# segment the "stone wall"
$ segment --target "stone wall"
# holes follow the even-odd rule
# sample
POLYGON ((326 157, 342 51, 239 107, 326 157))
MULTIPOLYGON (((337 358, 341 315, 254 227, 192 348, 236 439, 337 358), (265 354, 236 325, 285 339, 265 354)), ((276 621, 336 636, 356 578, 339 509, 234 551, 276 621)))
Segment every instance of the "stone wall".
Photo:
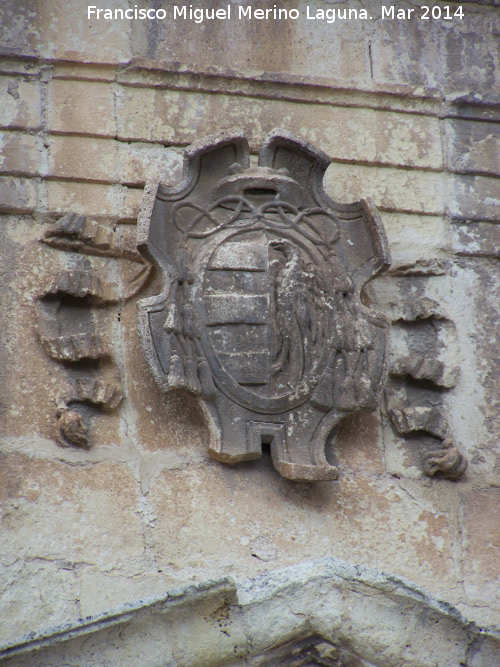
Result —
MULTIPOLYGON (((80 619, 186 584, 226 576, 240 580, 327 556, 406 577, 481 625, 499 625, 500 475, 498 409, 500 392, 498 363, 500 174, 500 7, 497 2, 463 2, 464 20, 395 20, 218 22, 87 20, 85 3, 74 0, 8 0, 0 7, 2 39, 0 120, 2 151, 0 187, 2 343, 0 369, 1 458, 0 475, 1 522, 0 581, 2 612, 0 640, 14 644, 21 636, 80 619), (139 266, 124 253, 112 257, 80 256, 39 242, 66 213, 80 214, 132 241, 145 182, 153 178, 172 185, 181 179, 183 149, 196 139, 238 126, 244 130, 255 154, 267 132, 278 126, 306 139, 333 158, 324 183, 332 199, 346 203, 370 196, 382 215, 392 256, 392 269, 367 287, 365 301, 393 319, 393 357, 387 397, 380 410, 350 418, 339 428, 328 455, 342 471, 338 482, 298 483, 280 478, 267 457, 230 468, 207 457, 207 431, 196 401, 186 396, 164 397, 155 385, 141 353, 136 330, 136 298, 158 293, 161 279, 154 273, 134 295, 139 266), (106 351, 96 361, 74 362, 42 345, 46 320, 74 335, 87 330, 89 320, 106 351), (444 439, 444 432, 470 464, 459 481, 423 473, 433 438, 444 439), (74 400, 86 426, 90 448, 61 447, 56 436, 58 402, 74 400), (63 293, 60 274, 89 271, 115 288, 114 296, 95 303, 83 289, 63 293), (440 435, 419 417, 419 391, 441 420, 440 435), (81 387, 89 379, 115 387, 114 400, 81 387), (433 360, 432 368, 416 367, 413 355, 433 360)), ((332 8, 342 4, 298 1, 297 8, 332 8)), ((365 4, 378 17, 380 6, 352 1, 348 6, 359 9, 365 4)), ((109 2, 112 7, 129 7, 129 2, 109 2)))

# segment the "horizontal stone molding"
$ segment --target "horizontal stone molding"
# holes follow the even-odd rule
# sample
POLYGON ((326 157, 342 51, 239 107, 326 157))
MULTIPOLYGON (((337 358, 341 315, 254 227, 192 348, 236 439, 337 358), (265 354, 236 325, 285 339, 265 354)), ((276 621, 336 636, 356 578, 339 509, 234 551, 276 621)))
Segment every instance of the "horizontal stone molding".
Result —
POLYGON ((196 92, 217 93, 285 101, 311 103, 352 108, 367 108, 433 116, 500 121, 499 95, 491 91, 480 95, 473 93, 441 93, 437 89, 418 85, 382 83, 371 82, 369 86, 356 82, 335 82, 319 77, 301 77, 284 73, 242 72, 225 68, 211 67, 209 71, 175 62, 135 59, 121 64, 82 62, 0 54, 0 81, 20 75, 27 84, 37 86, 42 75, 55 80, 80 81, 135 87, 158 88, 196 92))

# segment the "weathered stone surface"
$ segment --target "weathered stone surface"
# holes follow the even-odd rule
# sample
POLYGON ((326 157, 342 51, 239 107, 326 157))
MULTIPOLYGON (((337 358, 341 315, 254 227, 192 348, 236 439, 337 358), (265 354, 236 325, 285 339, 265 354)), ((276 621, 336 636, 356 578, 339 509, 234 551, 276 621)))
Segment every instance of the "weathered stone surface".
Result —
POLYGON ((100 335, 92 332, 80 333, 52 338, 46 336, 40 332, 40 338, 43 346, 49 356, 60 361, 79 361, 88 359, 93 360, 98 359, 107 355, 108 351, 106 346, 100 335))
POLYGON ((448 54, 446 70, 443 88, 448 94, 452 91, 467 89, 481 95, 500 91, 500 51, 498 40, 494 39, 490 47, 481 36, 498 33, 500 20, 497 9, 489 7, 477 7, 477 5, 468 6, 466 18, 456 25, 454 31, 446 31, 438 24, 444 37, 444 52, 448 54), (471 45, 479 43, 479 48, 471 49, 471 45))
POLYGON ((178 152, 160 145, 154 145, 137 142, 128 143, 117 142, 118 179, 125 184, 135 186, 142 185, 151 180, 158 180, 165 183, 174 183, 180 180, 182 169, 182 155, 178 152))
POLYGON ((83 566, 78 574, 79 598, 82 618, 102 613, 102 609, 109 609, 119 606, 128 604, 132 601, 157 596, 160 591, 166 589, 168 585, 173 586, 179 585, 174 577, 165 577, 162 573, 157 571, 155 564, 146 560, 142 561, 135 561, 123 562, 121 566, 112 570, 103 571, 99 566, 83 566))
POLYGON ((450 168, 456 171, 467 173, 479 173, 500 176, 500 129, 497 123, 477 122, 454 119, 449 119, 446 125, 447 155, 450 168))
POLYGON ((111 381, 102 378, 94 379, 81 378, 77 381, 78 395, 80 399, 106 408, 112 410, 118 407, 123 398, 123 393, 120 384, 119 379, 115 379, 111 381))
MULTIPOLYGON (((103 337, 96 329, 96 320, 89 306, 105 302, 112 296, 118 298, 116 285, 103 286, 100 280, 88 271, 58 272, 44 292, 38 296, 37 309, 37 329, 40 341, 48 355, 54 359, 69 362, 100 359, 109 353, 103 337)), ((76 423, 74 419, 60 426, 62 431, 67 427, 72 428, 76 423)))
POLYGON ((500 114, 498 110, 498 95, 485 93, 468 93, 463 91, 461 92, 451 93, 448 97, 449 101, 447 104, 447 115, 451 118, 458 118, 471 121, 492 122, 498 122, 500 119, 500 114))
MULTIPOLYGON (((111 301, 118 300, 118 286, 114 283, 103 283, 98 276, 88 271, 65 271, 56 273, 53 280, 40 295, 40 298, 55 297, 60 294, 75 297, 79 299, 88 299, 91 304, 102 304, 111 301)), ((48 236, 46 231, 44 238, 48 236)))
POLYGON ((32 2, 27 2, 21 6, 13 0, 7 0, 2 6, 1 37, 1 42, 6 52, 30 55, 37 53, 32 42, 33 34, 33 24, 37 19, 36 4, 32 2))
POLYGON ((93 180, 111 183, 117 182, 116 147, 114 142, 103 139, 84 137, 55 137, 50 140, 49 150, 48 175, 61 178, 88 179, 90 174, 93 180))
POLYGON ((48 117, 48 128, 51 132, 74 133, 91 135, 116 136, 115 97, 112 87, 105 83, 54 79, 49 86, 48 117))
POLYGON ((6 172, 19 175, 38 175, 40 170, 39 167, 41 155, 42 144, 41 140, 37 137, 19 132, 0 132, 0 172, 6 172))
POLYGON ((400 357, 391 367, 391 374, 398 376, 403 376, 408 375, 417 380, 430 380, 439 386, 449 388, 455 385, 458 373, 458 369, 454 374, 448 372, 444 363, 438 359, 426 357, 418 354, 411 354, 404 357, 400 357))
POLYGON ((111 567, 118 566, 123 559, 139 557, 143 554, 142 527, 136 512, 136 485, 130 470, 125 466, 114 463, 105 463, 83 466, 70 466, 64 463, 40 459, 34 460, 23 454, 3 456, 2 471, 2 522, 7 539, 2 553, 5 559, 35 557, 49 561, 63 560, 73 564, 83 563, 96 564, 104 558, 111 567), (113 488, 114 502, 109 503, 109 488, 113 488))
POLYGON ((383 451, 381 444, 382 433, 379 414, 374 413, 356 414, 343 421, 336 433, 334 441, 335 452, 334 457, 341 471, 348 473, 353 470, 361 470, 373 473, 382 473, 384 469, 383 451))
MULTIPOLYGON (((364 43, 365 28, 362 22, 340 22, 336 31, 323 21, 293 20, 289 21, 231 20, 229 31, 225 21, 207 21, 204 25, 181 19, 175 22, 169 21, 160 35, 155 34, 154 27, 146 22, 137 23, 133 26, 132 43, 135 55, 153 59, 157 61, 171 61, 173 52, 179 62, 188 63, 195 69, 206 71, 206 63, 210 62, 212 68, 220 68, 229 72, 242 71, 251 76, 259 77, 269 71, 280 73, 282 77, 303 79, 306 69, 312 78, 334 82, 366 84, 370 79, 368 52, 364 43), (283 42, 276 42, 276 28, 281 31, 283 42), (301 45, 298 49, 289 48, 291 44, 301 45), (318 57, 318 49, 322 51, 323 57, 318 57), (213 48, 214 43, 220 44, 218 49, 213 48), (254 49, 257 42, 260 48, 254 49)), ((306 3, 301 1, 297 6, 300 12, 305 13, 306 3)))
MULTIPOLYGON (((373 61, 373 75, 376 82, 388 82, 436 87, 447 93, 464 90, 487 94, 500 89, 500 54, 497 40, 491 46, 482 36, 497 32, 499 24, 498 12, 492 7, 481 7, 474 3, 464 3, 463 8, 465 18, 447 21, 443 20, 433 20, 429 10, 429 20, 390 20, 376 22, 371 50, 373 61), (474 49, 475 44, 481 45, 474 49)), ((413 8, 419 16, 424 13, 409 2, 398 4, 398 8, 413 8)), ((451 6, 452 14, 457 7, 451 6)))
POLYGON ((424 406, 420 407, 413 406, 400 409, 395 409, 391 411, 391 417, 399 434, 404 434, 424 430, 441 439, 445 438, 447 431, 447 424, 442 414, 437 409, 424 406))
POLYGON ((330 195, 338 199, 343 192, 344 201, 350 201, 361 197, 360 192, 368 187, 372 195, 375 204, 383 210, 420 213, 437 215, 447 212, 451 218, 481 220, 497 220, 500 197, 500 180, 486 176, 452 175, 415 170, 411 171, 391 169, 374 169, 368 166, 333 163, 326 175, 326 188, 330 195))
MULTIPOLYGON (((57 272, 37 298, 37 331, 43 347, 50 357, 66 364, 67 372, 72 381, 72 387, 59 392, 55 400, 57 407, 56 440, 61 446, 91 447, 88 433, 93 415, 89 414, 89 405, 107 411, 116 409, 124 397, 120 376, 105 336, 110 333, 110 326, 105 324, 97 308, 127 301, 142 287, 150 272, 150 267, 144 263, 127 234, 117 233, 109 227, 75 214, 68 214, 47 230, 40 240, 49 245, 73 253, 126 260, 130 263, 144 266, 122 285, 102 279, 99 271, 77 270, 57 272)), ((90 264, 80 261, 80 265, 90 264)))
POLYGON ((151 178, 165 182, 174 182, 180 178, 181 158, 175 151, 159 146, 138 143, 128 144, 112 140, 85 137, 65 136, 55 136, 50 139, 49 150, 48 175, 53 177, 100 181, 106 183, 117 183, 138 186, 142 186, 151 178))
POLYGON ((157 519, 154 530, 154 554, 163 572, 168 565, 185 568, 193 575, 205 576, 214 571, 246 576, 247 571, 261 572, 328 555, 367 563, 385 570, 391 569, 396 558, 401 572, 424 586, 432 579, 446 599, 457 599, 455 554, 459 543, 455 532, 456 518, 454 506, 456 499, 454 490, 424 489, 419 482, 384 480, 357 472, 348 476, 346 466, 333 494, 326 483, 317 486, 300 485, 278 478, 268 462, 264 465, 257 461, 240 468, 226 470, 215 464, 185 470, 181 473, 175 470, 165 471, 152 483, 148 499, 157 517, 171 516, 168 526, 157 519), (276 557, 266 562, 251 555, 256 538, 265 538, 267 548, 275 550, 276 557), (409 532, 406 517, 412 515, 412 526, 409 532), (320 529, 326 520, 329 531, 320 529), (179 508, 179 496, 184 499, 179 508))
MULTIPOLYGON (((119 234, 109 227, 98 223, 82 215, 72 214, 62 216, 54 226, 46 230, 41 240, 51 246, 65 250, 87 254, 127 259, 139 263, 144 262, 128 236, 119 234)), ((68 273, 67 278, 68 288, 73 296, 93 295, 97 296, 101 295, 105 300, 117 300, 117 288, 110 285, 109 294, 105 294, 102 286, 96 281, 100 280, 88 273, 87 278, 82 274, 74 274, 68 273)), ((55 293, 53 288, 49 288, 46 293, 55 293)))
POLYGON ((462 503, 464 515, 464 559, 463 563, 465 580, 465 591, 468 603, 482 607, 482 615, 486 622, 488 618, 488 607, 495 609, 500 609, 500 596, 497 583, 500 575, 500 565, 498 554, 500 547, 500 531, 498 517, 500 510, 500 493, 497 488, 486 490, 471 491, 463 494, 462 503))
MULTIPOLYGON (((5 558, 0 563, 0 588, 2 601, 3 621, 0 625, 0 642, 4 643, 12 640, 13 636, 26 635, 33 631, 33 627, 49 627, 64 623, 70 617, 75 619, 81 616, 79 601, 80 585, 78 578, 78 567, 75 563, 59 559, 49 560, 34 554, 26 559, 21 557, 5 558), (29 590, 29 603, 26 602, 26 594, 29 590)), ((10 532, 8 522, 2 522, 2 532, 5 538, 10 532)), ((27 541, 33 539, 31 535, 27 538, 27 541)))
POLYGON ((462 382, 456 388, 456 402, 450 403, 450 413, 457 424, 457 430, 461 435, 462 441, 470 443, 471 452, 470 461, 474 460, 475 479, 478 486, 485 488, 481 480, 484 475, 489 484, 497 485, 498 475, 500 471, 498 450, 499 424, 497 417, 499 389, 499 362, 498 355, 491 353, 500 345, 498 328, 496 324, 499 320, 500 286, 497 260, 485 260, 469 258, 455 273, 453 293, 449 296, 450 304, 446 306, 450 313, 459 323, 458 331, 461 338, 478 353, 462 356, 461 372, 475 388, 479 398, 473 401, 462 382), (458 318, 457 313, 462 313, 462 317, 458 318), (455 306, 451 303, 455 296, 455 306))
MULTIPOLYGON (((142 487, 147 491, 151 482, 165 470, 182 470, 201 461, 209 460, 206 453, 206 441, 207 435, 203 422, 203 416, 194 399, 188 400, 180 396, 165 397, 160 393, 149 371, 143 355, 139 353, 140 347, 136 323, 137 319, 136 304, 131 302, 123 309, 121 320, 123 334, 127 344, 124 351, 127 371, 127 395, 135 410, 129 422, 130 432, 142 453, 141 470, 142 487)), ((160 284, 156 282, 155 287, 160 284)))
MULTIPOLYGON (((204 666, 209 659, 273 666, 282 660, 337 661, 347 638, 350 656, 372 664, 493 666, 498 662, 498 647, 488 634, 463 625, 441 608, 420 606, 424 597, 393 597, 410 587, 392 575, 406 575, 482 624, 499 625, 497 497, 500 481, 498 207, 499 81, 498 0, 462 3, 464 20, 379 20, 380 7, 369 7, 377 20, 219 21, 89 21, 81 1, 0 2, 0 125, 2 129, 0 250, 0 445, 4 518, 0 551, 1 637, 5 642, 77 619, 168 590, 181 606, 138 619, 68 642, 65 657, 19 656, 10 664, 43 665, 115 662, 126 646, 132 667, 152 659, 204 666), (406 391, 403 402, 346 418, 326 446, 327 461, 339 469, 341 481, 310 486, 279 479, 268 456, 227 470, 207 457, 208 432, 196 400, 181 393, 165 399, 148 371, 137 336, 135 292, 145 299, 162 292, 162 276, 123 256, 114 234, 132 239, 144 182, 153 178, 172 185, 181 179, 182 148, 200 136, 239 126, 250 139, 252 166, 265 133, 277 125, 325 149, 336 160, 327 174, 328 192, 344 204, 369 194, 381 209, 393 261, 391 273, 370 283, 362 293, 363 304, 392 318, 393 386, 406 391), (101 360, 60 362, 48 356, 37 338, 36 300, 45 292, 48 300, 83 300, 96 316, 96 329, 112 355, 101 360), (73 212, 90 222, 86 238, 60 236, 49 248, 38 240, 61 216, 73 212), (207 603, 171 589, 181 583, 218 578, 225 573, 247 582, 221 584, 207 603), (333 555, 351 561, 350 572, 323 565, 319 581, 296 563, 333 555), (56 445, 57 419, 68 420, 90 447, 56 445), (362 563, 392 572, 381 588, 360 577, 362 563), (425 475, 454 472, 468 458, 467 472, 456 482, 425 475), (300 568, 297 577, 275 571, 287 565, 300 568)), ((258 379, 266 367, 267 324, 253 340, 242 325, 235 336, 247 378, 258 379)), ((259 283, 234 270, 230 280, 213 268, 212 293, 259 283)), ((298 9, 360 9, 361 4, 299 0, 298 9)), ((231 366, 226 325, 213 325, 214 346, 231 366)), ((418 10, 415 3, 403 2, 397 8, 418 10)))
MULTIPOLYGON (((384 211, 383 220, 391 250, 391 271, 403 267, 408 267, 412 265, 429 266, 433 261, 438 263, 446 260, 451 242, 450 226, 448 221, 444 216, 416 214, 412 215, 396 212, 384 211)), ((336 169, 335 165, 332 170, 336 169)))
MULTIPOLYGON (((186 64, 189 68, 209 74, 216 68, 229 74, 239 70, 249 77, 260 77, 269 71, 276 77, 302 81, 306 70, 312 81, 376 90, 381 87, 433 87, 449 93, 471 89, 482 94, 498 89, 499 52, 495 42, 477 46, 483 36, 498 31, 498 18, 493 8, 465 3, 465 19, 452 21, 436 20, 381 20, 381 7, 371 8, 373 20, 336 20, 334 24, 319 20, 306 20, 306 0, 299 1, 300 20, 277 21, 241 20, 196 22, 182 19, 173 20, 172 12, 168 13, 159 30, 155 21, 87 19, 86 9, 73 0, 62 13, 56 10, 59 6, 55 0, 41 8, 28 5, 20 7, 11 1, 3 5, 6 44, 13 41, 18 52, 63 60, 104 63, 125 63, 134 57, 144 57, 157 63, 163 61, 186 64), (280 31, 283 39, 276 41, 276 30, 280 31), (475 78, 465 73, 475 71, 475 78)), ((402 8, 416 10, 411 3, 403 3, 402 8)), ((317 8, 315 4, 309 8, 313 17, 317 8)), ((124 1, 120 8, 127 8, 130 4, 124 1)))
MULTIPOLYGON (((78 412, 70 411, 64 411, 60 416, 57 423, 57 439, 59 443, 64 446, 70 444, 87 449, 89 449, 89 442, 87 436, 88 428, 84 425, 82 417, 78 412)), ((61 354, 56 358, 61 359, 61 354)))
POLYGON ((437 473, 442 474, 446 479, 456 480, 460 479, 466 472, 468 465, 468 460, 459 452, 450 439, 445 438, 438 449, 426 453, 423 460, 423 469, 426 474, 431 477, 437 473))
POLYGON ((240 125, 243 118, 251 146, 258 148, 266 132, 275 126, 300 134, 306 139, 322 146, 335 159, 394 164, 413 166, 439 168, 442 164, 442 152, 438 120, 415 115, 405 115, 388 112, 317 105, 314 110, 315 123, 310 114, 302 106, 286 101, 274 101, 244 98, 236 100, 230 95, 204 95, 200 93, 164 90, 159 88, 122 87, 117 96, 118 136, 126 140, 139 140, 174 143, 191 143, 201 136, 214 132, 213 117, 220 118, 216 130, 228 130, 240 125))
POLYGON ((403 300, 392 301, 387 304, 392 322, 402 321, 407 322, 415 322, 432 318, 438 320, 445 319, 438 302, 428 297, 418 297, 409 301, 401 301, 403 300))
POLYGON ((146 659, 149 665, 164 665, 166 656, 170 663, 195 667, 200 664, 239 666, 245 664, 266 667, 289 663, 299 667, 314 664, 348 664, 354 667, 368 667, 383 660, 383 665, 417 667, 436 665, 436 655, 443 657, 442 665, 467 663, 474 667, 485 667, 492 664, 499 645, 498 635, 482 629, 462 616, 456 608, 434 599, 408 581, 368 568, 354 568, 347 563, 330 558, 278 571, 270 575, 242 581, 238 584, 229 578, 212 580, 116 608, 109 616, 98 615, 27 638, 18 647, 3 645, 6 664, 24 667, 34 656, 41 667, 81 660, 96 666, 109 659, 127 664, 146 659))
POLYGON ((491 177, 471 175, 455 175, 452 182, 454 199, 449 206, 448 210, 450 217, 460 220, 494 221, 498 222, 500 219, 499 213, 500 197, 500 179, 491 177))
POLYGON ((330 196, 338 200, 345 202, 355 201, 361 197, 363 191, 368 191, 376 206, 385 211, 396 211, 406 213, 420 213, 428 215, 440 215, 444 213, 449 200, 450 182, 447 174, 425 171, 382 168, 374 168, 370 166, 333 162, 327 171, 325 179, 325 188, 330 196))
MULTIPOLYGON (((2 414, 3 432, 11 437, 24 437, 28 432, 37 437, 54 438, 54 428, 57 396, 66 395, 78 400, 82 398, 76 392, 76 378, 72 376, 67 366, 58 366, 44 353, 40 356, 43 348, 36 339, 37 324, 35 304, 44 289, 59 291, 59 297, 50 297, 57 301, 62 298, 60 290, 74 291, 74 296, 66 298, 78 300, 78 294, 85 300, 97 285, 95 280, 68 280, 68 275, 82 274, 77 271, 69 272, 59 253, 40 244, 38 240, 42 228, 20 217, 2 219, 2 238, 7 255, 3 255, 0 274, 2 278, 2 308, 10 312, 2 331, 2 373, 4 382, 2 394, 2 414), (56 279, 59 268, 61 280, 56 279), (9 393, 15 385, 15 394, 9 393)), ((93 417, 87 414, 91 438, 97 437, 99 442, 120 444, 120 421, 109 417, 105 426, 93 422, 93 417)), ((114 350, 110 335, 109 319, 98 317, 98 329, 104 336, 109 347, 114 350)), ((72 305, 66 303, 59 314, 66 319, 72 305)), ((98 301, 111 295, 103 293, 94 295, 98 301)), ((78 333, 70 326, 66 333, 78 333)), ((49 331, 48 339, 53 338, 49 331)), ((88 271, 84 275, 88 278, 88 271)))
MULTIPOLYGON (((76 0, 69 0, 65 5, 58 0, 52 0, 41 5, 32 1, 24 2, 20 4, 14 0, 7 0, 2 6, 1 19, 2 31, 1 40, 5 50, 9 53, 18 53, 39 56, 43 58, 57 58, 63 60, 85 60, 93 62, 123 62, 128 60, 131 56, 128 40, 124 35, 124 26, 126 36, 127 28, 119 21, 98 21, 89 26, 85 8, 76 0)), ((128 0, 123 0, 118 5, 125 9, 129 6, 128 0)))
POLYGON ((17 177, 4 176, 0 178, 0 213, 31 213, 37 208, 38 202, 38 181, 17 177))
POLYGON ((25 80, 10 76, 0 76, 0 96, 2 100, 2 104, 0 108, 0 126, 7 128, 38 129, 41 125, 41 100, 40 85, 37 80, 25 80))
POLYGON ((470 223, 456 224, 452 225, 453 243, 453 250, 456 254, 466 256, 500 258, 500 225, 497 223, 484 223, 472 222, 470 223))
POLYGON ((123 186, 118 184, 114 185, 109 185, 61 181, 47 181, 47 203, 49 211, 54 214, 79 213, 100 218, 105 216, 122 221, 134 221, 137 217, 142 196, 142 190, 123 186))
POLYGON ((1 354, 2 382, 1 397, 3 434, 18 435, 24 433, 29 421, 28 431, 32 433, 34 428, 40 433, 47 434, 42 425, 44 418, 33 404, 39 401, 39 411, 50 410, 47 390, 52 387, 54 382, 44 358, 39 358, 36 351, 39 345, 36 340, 33 300, 39 287, 38 281, 44 278, 43 266, 45 261, 30 252, 34 244, 39 245, 35 239, 40 234, 40 229, 22 216, 5 216, 0 219, 3 248, 0 265, 1 293, 0 301, 3 313, 9 313, 8 317, 3 318, 1 354), (19 419, 19 414, 31 414, 30 420, 19 419), (24 265, 28 270, 20 270, 24 265))
POLYGON ((375 302, 393 320, 392 337, 392 355, 388 381, 385 392, 388 413, 395 430, 417 448, 423 470, 429 477, 439 472, 450 479, 457 479, 465 473, 468 463, 467 458, 457 447, 448 424, 445 391, 455 387, 460 376, 458 335, 454 323, 448 318, 440 303, 426 295, 427 281, 416 277, 395 279, 388 278, 369 289, 370 301, 375 302))

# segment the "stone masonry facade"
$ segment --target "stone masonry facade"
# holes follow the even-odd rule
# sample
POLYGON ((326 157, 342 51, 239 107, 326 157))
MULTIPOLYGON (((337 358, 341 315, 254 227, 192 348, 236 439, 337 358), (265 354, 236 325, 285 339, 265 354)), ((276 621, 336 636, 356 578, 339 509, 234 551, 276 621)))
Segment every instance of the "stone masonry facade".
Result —
MULTIPOLYGON (((465 18, 451 21, 267 21, 256 22, 87 20, 86 4, 77 0, 5 0, 0 7, 0 226, 1 334, 0 361, 0 643, 14 644, 27 635, 77 621, 180 587, 228 576, 238 582, 319 559, 332 558, 408 579, 482 628, 500 626, 500 359, 500 250, 500 5, 496 0, 462 3, 465 18), (392 354, 386 393, 379 410, 349 416, 334 435, 328 455, 341 472, 338 481, 295 482, 279 477, 266 454, 259 460, 230 466, 208 458, 206 424, 195 398, 182 394, 164 397, 155 384, 142 355, 137 334, 137 300, 159 293, 162 277, 153 270, 137 285, 139 265, 130 253, 80 255, 39 241, 67 214, 82 216, 112 242, 133 249, 140 204, 149 179, 173 186, 181 180, 184 149, 199 138, 239 128, 248 136, 254 162, 265 134, 278 127, 312 143, 333 159, 323 183, 330 198, 346 204, 370 196, 382 216, 392 259, 391 269, 368 285, 362 299, 391 319, 392 354), (59 324, 73 335, 91 325, 106 353, 74 361, 43 345, 44 316, 50 325, 54 302, 59 324), (56 434, 61 402, 73 402, 86 428, 88 446, 61 446, 56 434), (425 465, 434 443, 449 442, 469 467, 456 478, 425 465), (60 275, 92 275, 115 290, 110 298, 93 288, 63 292, 60 275), (88 378, 116 391, 101 399, 88 378)), ((342 6, 321 0, 296 0, 298 9, 342 6)), ((347 6, 381 11, 376 3, 353 0, 347 6)), ((450 664, 443 654, 436 663, 413 661, 380 664, 450 664)), ((126 8, 135 3, 119 0, 108 5, 126 8)))

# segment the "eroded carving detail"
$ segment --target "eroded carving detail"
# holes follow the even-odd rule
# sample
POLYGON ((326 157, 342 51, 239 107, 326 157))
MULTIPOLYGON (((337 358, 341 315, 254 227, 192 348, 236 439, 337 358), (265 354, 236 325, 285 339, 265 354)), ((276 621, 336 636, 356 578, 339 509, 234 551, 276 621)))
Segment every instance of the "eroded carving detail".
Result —
POLYGON ((465 472, 468 465, 467 458, 458 451, 453 443, 441 402, 438 398, 433 406, 429 404, 433 397, 428 395, 433 390, 427 390, 427 398, 422 394, 411 399, 402 383, 396 388, 391 382, 386 392, 389 416, 397 433, 403 436, 416 437, 420 447, 423 471, 429 476, 440 473, 449 479, 459 479, 465 472))
POLYGON ((468 465, 467 458, 459 452, 453 442, 445 414, 443 392, 455 386, 459 373, 454 352, 457 347, 455 326, 445 315, 436 301, 425 296, 406 300, 401 298, 385 306, 393 322, 393 348, 388 383, 385 391, 388 414, 394 428, 398 434, 417 444, 423 470, 429 477, 438 473, 449 479, 459 479, 465 472, 468 465))
POLYGON ((45 232, 41 240, 51 246, 68 251, 104 256, 128 259, 135 262, 144 263, 133 244, 130 238, 122 236, 106 226, 89 219, 85 216, 72 213, 64 216, 52 227, 45 232))
POLYGON ((70 444, 89 449, 90 445, 87 436, 88 429, 85 425, 81 415, 75 408, 79 406, 91 405, 104 411, 113 411, 119 406, 124 396, 118 374, 112 369, 108 377, 94 377, 84 376, 76 379, 72 393, 65 395, 61 395, 56 398, 56 414, 58 418, 56 428, 56 440, 63 446, 70 444))
POLYGON ((264 444, 270 444, 274 465, 283 476, 299 480, 335 479, 339 473, 325 458, 325 441, 332 430, 348 413, 376 407, 385 379, 387 319, 362 305, 359 293, 367 281, 390 264, 380 218, 369 200, 342 206, 328 199, 322 188, 323 174, 330 162, 327 156, 286 132, 274 131, 264 140, 257 167, 250 166, 247 140, 242 136, 219 136, 195 144, 186 152, 184 181, 173 188, 154 183, 147 186, 139 218, 138 247, 141 253, 161 270, 166 285, 162 294, 139 302, 139 324, 142 346, 155 379, 164 391, 186 390, 200 397, 210 428, 209 453, 216 459, 230 463, 259 458, 264 444))
POLYGON ((63 446, 72 445, 89 449, 88 426, 95 411, 114 411, 124 399, 120 378, 114 363, 107 338, 106 314, 101 312, 110 306, 122 303, 138 292, 148 277, 151 267, 139 254, 130 239, 105 226, 75 214, 68 214, 46 231, 41 240, 48 245, 67 252, 123 259, 140 264, 140 268, 123 287, 113 281, 107 280, 96 269, 75 269, 57 272, 36 301, 38 335, 42 345, 49 356, 65 364, 71 389, 56 398, 56 440, 63 446))

